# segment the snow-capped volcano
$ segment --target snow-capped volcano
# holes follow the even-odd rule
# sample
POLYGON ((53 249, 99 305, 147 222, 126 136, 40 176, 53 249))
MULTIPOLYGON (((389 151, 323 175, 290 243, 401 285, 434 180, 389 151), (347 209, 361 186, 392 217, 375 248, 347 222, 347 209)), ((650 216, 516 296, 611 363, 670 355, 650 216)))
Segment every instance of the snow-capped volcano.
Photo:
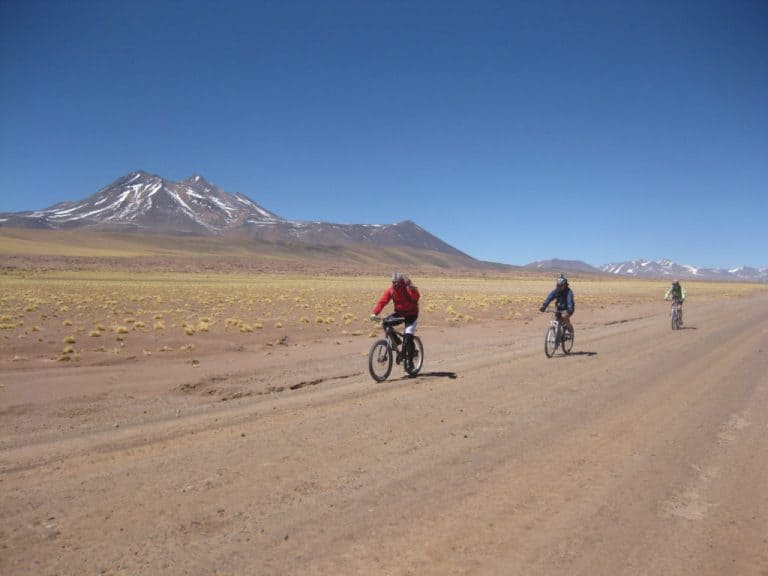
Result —
POLYGON ((43 210, 0 214, 0 226, 57 229, 81 228, 99 230, 134 232, 140 231, 159 234, 236 235, 272 242, 331 245, 344 245, 356 243, 430 251, 454 255, 470 264, 477 263, 474 259, 439 239, 409 220, 393 224, 341 224, 287 220, 267 210, 243 194, 229 194, 197 175, 178 182, 167 181, 159 176, 136 170, 81 201, 60 203, 43 210))
POLYGON ((155 175, 137 171, 119 179, 80 202, 65 202, 40 211, 16 213, 12 223, 35 227, 58 228, 78 228, 82 227, 118 230, 151 230, 160 232, 191 233, 215 233, 239 227, 250 221, 273 221, 281 219, 243 195, 226 193, 200 176, 194 176, 180 182, 169 182, 155 175))

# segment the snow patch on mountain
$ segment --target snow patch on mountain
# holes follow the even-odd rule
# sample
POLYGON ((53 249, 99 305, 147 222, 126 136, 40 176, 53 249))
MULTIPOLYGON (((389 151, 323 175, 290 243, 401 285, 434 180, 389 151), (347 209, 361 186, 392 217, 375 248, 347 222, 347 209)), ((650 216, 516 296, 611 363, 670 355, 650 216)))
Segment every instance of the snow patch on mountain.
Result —
POLYGON ((680 265, 669 259, 662 259, 655 261, 642 259, 630 261, 606 264, 601 267, 602 271, 613 275, 661 279, 693 279, 727 281, 749 281, 768 282, 768 267, 758 268, 743 266, 731 269, 704 268, 686 264, 680 265))

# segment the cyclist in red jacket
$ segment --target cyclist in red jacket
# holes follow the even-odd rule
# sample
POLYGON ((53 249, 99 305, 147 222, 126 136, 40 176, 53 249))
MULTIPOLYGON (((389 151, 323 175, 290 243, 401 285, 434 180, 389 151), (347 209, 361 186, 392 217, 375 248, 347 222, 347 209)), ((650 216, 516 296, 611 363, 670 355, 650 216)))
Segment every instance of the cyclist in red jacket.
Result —
POLYGON ((405 274, 396 271, 392 277, 392 284, 382 295, 374 307, 372 317, 376 317, 390 301, 394 301, 394 317, 401 317, 405 319, 405 333, 404 350, 407 364, 411 364, 414 351, 413 337, 415 332, 419 313, 418 303, 420 294, 417 288, 405 274))

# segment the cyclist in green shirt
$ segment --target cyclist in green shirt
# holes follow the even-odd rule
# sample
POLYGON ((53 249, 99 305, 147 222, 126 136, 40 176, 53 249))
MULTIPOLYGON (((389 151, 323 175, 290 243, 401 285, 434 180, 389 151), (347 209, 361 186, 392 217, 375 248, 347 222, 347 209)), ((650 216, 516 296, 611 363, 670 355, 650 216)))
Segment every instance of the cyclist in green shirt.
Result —
POLYGON ((680 310, 680 323, 682 326, 682 306, 684 301, 686 297, 686 293, 685 289, 681 287, 679 280, 675 279, 670 287, 667 291, 664 298, 668 300, 672 299, 674 301, 679 302, 680 310))

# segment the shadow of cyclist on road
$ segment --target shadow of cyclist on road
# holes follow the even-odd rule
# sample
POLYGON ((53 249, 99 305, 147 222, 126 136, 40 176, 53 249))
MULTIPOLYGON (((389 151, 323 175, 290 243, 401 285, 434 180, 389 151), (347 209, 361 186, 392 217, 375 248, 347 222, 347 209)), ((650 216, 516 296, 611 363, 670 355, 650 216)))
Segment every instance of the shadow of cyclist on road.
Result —
POLYGON ((434 371, 432 372, 420 372, 419 374, 411 376, 407 375, 407 374, 403 376, 403 379, 410 378, 423 378, 427 377, 438 378, 442 378, 457 379, 458 375, 454 372, 444 371, 434 371))

